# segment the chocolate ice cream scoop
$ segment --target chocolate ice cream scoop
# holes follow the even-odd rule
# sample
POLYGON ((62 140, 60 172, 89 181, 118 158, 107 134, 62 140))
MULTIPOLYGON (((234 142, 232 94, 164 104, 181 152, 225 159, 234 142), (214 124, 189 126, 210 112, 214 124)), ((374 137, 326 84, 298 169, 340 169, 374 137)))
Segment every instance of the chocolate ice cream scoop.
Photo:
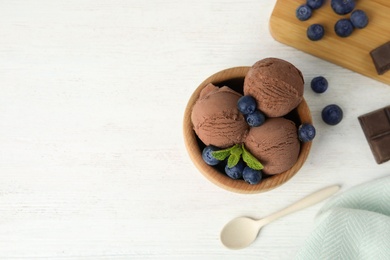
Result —
POLYGON ((213 145, 222 148, 229 147, 242 142, 248 131, 249 127, 245 120, 244 116, 237 110, 237 101, 242 95, 226 86, 219 88, 210 83, 202 91, 199 98, 193 107, 191 115, 191 120, 193 124, 194 131, 202 142, 206 145, 213 145))
POLYGON ((269 117, 277 117, 284 116, 298 106, 298 104, 302 101, 304 88, 304 80, 301 72, 295 66, 288 62, 277 58, 266 58, 255 63, 250 69, 245 78, 244 85, 244 95, 252 95, 257 101, 257 107, 265 114, 269 117))
POLYGON ((254 155, 264 166, 263 172, 270 175, 279 174, 291 168, 295 163, 297 161, 300 149, 300 143, 298 139, 297 129, 294 122, 284 118, 269 118, 264 124, 258 127, 252 127, 249 132, 244 142, 246 149, 254 155))

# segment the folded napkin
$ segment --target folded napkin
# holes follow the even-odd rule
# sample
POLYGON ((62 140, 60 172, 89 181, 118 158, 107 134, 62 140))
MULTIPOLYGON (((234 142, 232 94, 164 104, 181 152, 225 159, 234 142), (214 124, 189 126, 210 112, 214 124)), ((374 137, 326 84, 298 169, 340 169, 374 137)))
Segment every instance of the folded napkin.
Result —
POLYGON ((372 260, 390 260, 390 176, 354 187, 328 201, 322 208, 316 218, 315 225, 313 230, 298 253, 295 259, 310 260, 372 260))

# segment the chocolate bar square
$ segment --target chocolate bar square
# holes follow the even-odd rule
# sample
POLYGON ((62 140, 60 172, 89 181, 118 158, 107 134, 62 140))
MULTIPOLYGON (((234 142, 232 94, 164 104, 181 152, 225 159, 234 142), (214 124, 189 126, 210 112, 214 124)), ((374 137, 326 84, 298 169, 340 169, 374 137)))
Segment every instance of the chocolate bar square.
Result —
POLYGON ((373 61, 378 74, 381 75, 383 74, 390 69, 390 41, 386 43, 371 51, 370 54, 373 61))
POLYGON ((363 115, 358 117, 361 126, 369 145, 372 152, 377 163, 380 164, 389 160, 390 160, 390 106, 385 107, 363 115))

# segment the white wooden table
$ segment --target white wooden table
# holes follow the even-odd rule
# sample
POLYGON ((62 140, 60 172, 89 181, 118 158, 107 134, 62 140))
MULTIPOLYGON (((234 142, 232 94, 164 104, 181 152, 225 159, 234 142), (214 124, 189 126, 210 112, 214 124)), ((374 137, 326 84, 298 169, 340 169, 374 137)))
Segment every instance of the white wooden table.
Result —
POLYGON ((332 184, 341 184, 344 190, 361 183, 390 174, 390 162, 380 165, 375 163, 357 119, 359 115, 390 104, 390 86, 378 82, 278 43, 269 34, 268 23, 275 1, 246 0, 240 1, 220 0, 148 1, 44 0, 32 1, 0 1, 0 259, 274 259, 291 259, 301 246, 313 227, 315 216, 323 203, 278 220, 262 230, 258 240, 247 249, 232 251, 224 248, 219 241, 219 232, 225 223, 236 216, 262 217, 282 208, 312 192, 332 184), (288 60, 302 70, 306 80, 305 97, 312 111, 317 135, 307 162, 298 174, 286 184, 267 193, 252 195, 230 193, 207 181, 197 170, 190 160, 184 147, 182 133, 182 118, 188 98, 201 81, 215 72, 233 66, 251 65, 257 60, 271 56, 288 60), (320 111, 329 103, 338 103, 344 109, 344 119, 338 126, 329 126, 321 122, 320 111), (318 74, 327 77, 330 86, 326 93, 319 95, 311 92, 309 81, 318 74))

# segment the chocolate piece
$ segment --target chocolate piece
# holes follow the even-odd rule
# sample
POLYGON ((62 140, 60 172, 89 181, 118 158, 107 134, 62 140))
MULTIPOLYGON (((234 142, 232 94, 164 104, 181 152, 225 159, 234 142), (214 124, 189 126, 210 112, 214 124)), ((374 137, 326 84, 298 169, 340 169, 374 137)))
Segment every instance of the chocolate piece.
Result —
POLYGON ((374 63, 376 69, 378 74, 381 75, 383 74, 390 69, 390 41, 386 43, 371 51, 370 54, 374 63))
POLYGON ((380 164, 389 160, 390 160, 390 105, 381 109, 376 110, 366 114, 359 116, 358 119, 368 142, 375 159, 378 164, 380 164))

